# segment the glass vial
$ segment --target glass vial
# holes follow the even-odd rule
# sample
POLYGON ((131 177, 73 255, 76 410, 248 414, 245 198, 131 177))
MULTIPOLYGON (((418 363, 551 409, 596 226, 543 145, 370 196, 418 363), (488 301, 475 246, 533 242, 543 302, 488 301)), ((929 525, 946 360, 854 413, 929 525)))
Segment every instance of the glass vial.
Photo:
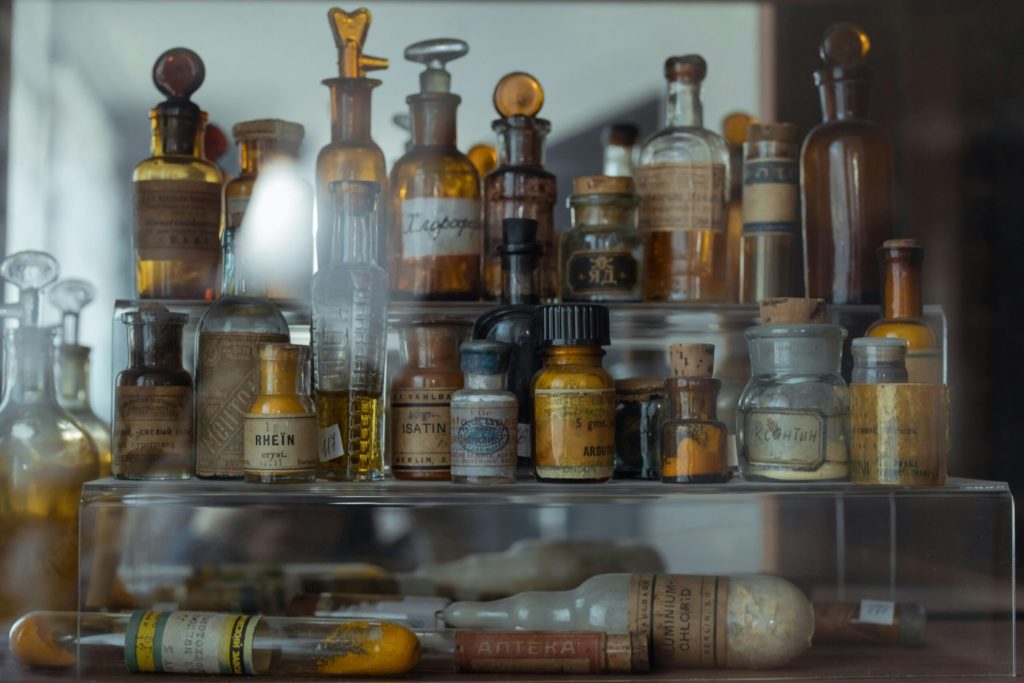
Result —
POLYGON ((752 123, 749 127, 742 177, 742 231, 740 257, 741 303, 756 303, 770 298, 799 296, 803 291, 802 262, 799 210, 800 193, 798 129, 793 123, 752 123))
POLYGON ((727 445, 728 431, 725 425, 717 420, 716 405, 721 382, 713 378, 714 360, 714 344, 675 344, 669 347, 669 359, 673 377, 665 381, 665 390, 669 398, 668 419, 661 428, 662 481, 674 483, 711 483, 728 481, 730 475, 727 458, 727 445))
POLYGON ((609 479, 613 472, 615 445, 615 393, 613 379, 602 366, 603 347, 610 344, 609 312, 606 307, 594 304, 558 304, 542 306, 537 310, 543 366, 534 378, 532 385, 534 412, 533 448, 537 478, 542 481, 578 482, 601 482, 609 479))
POLYGON ((574 179, 574 193, 567 202, 572 214, 572 228, 562 235, 560 243, 562 281, 561 296, 564 302, 625 302, 642 300, 643 239, 636 228, 638 202, 632 177, 589 176, 574 179))
POLYGON ((133 226, 137 293, 140 298, 212 300, 216 294, 220 255, 221 199, 222 174, 216 164, 204 158, 204 131, 207 114, 188 98, 203 84, 206 69, 197 54, 185 48, 175 48, 162 53, 153 67, 153 83, 168 99, 151 109, 152 135, 151 156, 135 167, 132 184, 133 226))
POLYGON ((906 365, 908 345, 905 339, 877 338, 864 337, 851 340, 851 350, 854 362, 850 384, 874 384, 907 383, 909 374, 906 365))
POLYGON ((654 378, 632 378, 615 381, 616 402, 615 421, 615 455, 614 478, 659 479, 661 475, 660 426, 665 418, 664 401, 665 390, 664 381, 654 378))
POLYGON ((722 301, 724 296, 724 274, 726 251, 726 208, 729 186, 727 181, 729 160, 727 145, 722 137, 704 128, 700 89, 707 72, 706 62, 698 54, 669 58, 665 64, 665 76, 668 82, 666 127, 650 136, 643 144, 636 179, 641 203, 639 224, 644 237, 644 298, 653 301, 722 301))
POLYGON ((382 479, 384 475, 384 416, 388 290, 388 274, 376 263, 380 187, 375 182, 343 180, 331 183, 333 223, 329 260, 314 276, 312 295, 312 321, 311 334, 314 358, 314 384, 318 433, 319 475, 327 479, 361 481, 382 479))
POLYGON ((453 394, 465 385, 459 362, 459 348, 469 335, 470 322, 445 318, 409 319, 399 324, 398 329, 402 367, 393 377, 391 387, 391 470, 395 479, 450 481, 451 445, 451 399, 453 394))
POLYGON ((289 344, 261 344, 259 351, 260 394, 256 398, 245 417, 244 436, 245 480, 257 483, 280 483, 312 481, 316 479, 317 457, 317 429, 314 405, 307 393, 310 356, 308 347, 289 344))
POLYGON ((470 341, 462 344, 460 348, 462 371, 465 377, 465 388, 455 392, 451 400, 451 481, 477 484, 498 483, 510 483, 515 481, 517 464, 517 446, 518 404, 515 394, 505 390, 505 378, 509 357, 509 345, 500 342, 488 341, 470 341))
POLYGON ((113 476, 122 479, 188 479, 192 474, 194 451, 194 398, 192 376, 183 368, 183 329, 188 321, 188 314, 173 313, 153 302, 122 315, 122 322, 127 326, 129 365, 115 378, 113 427, 114 441, 112 464, 113 476))

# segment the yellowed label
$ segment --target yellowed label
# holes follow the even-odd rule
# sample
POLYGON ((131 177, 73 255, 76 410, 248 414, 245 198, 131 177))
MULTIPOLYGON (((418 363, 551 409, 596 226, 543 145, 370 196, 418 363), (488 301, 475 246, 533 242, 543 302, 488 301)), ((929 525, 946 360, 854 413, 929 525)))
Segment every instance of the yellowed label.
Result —
POLYGON ((317 462, 317 429, 315 416, 310 414, 250 415, 244 419, 244 449, 245 471, 254 474, 303 474, 315 471, 317 462))
POLYGON ((219 235, 221 214, 221 187, 218 183, 178 180, 148 180, 133 182, 134 244, 140 260, 216 261, 219 257, 220 249, 219 235))
POLYGON ((742 200, 743 234, 747 235, 767 233, 797 234, 800 230, 798 213, 799 191, 799 168, 795 159, 779 158, 761 158, 746 161, 744 165, 743 193, 742 200))
POLYGON ((941 485, 945 483, 949 445, 949 409, 950 395, 947 386, 931 384, 858 384, 851 386, 852 435, 851 440, 851 480, 858 483, 908 485, 941 485))
POLYGON ((627 606, 627 619, 630 632, 646 638, 651 664, 654 668, 668 669, 725 667, 727 659, 727 609, 728 577, 634 574, 630 578, 627 606))
POLYGON ((451 461, 451 417, 450 412, 451 396, 458 388, 449 387, 424 389, 395 389, 392 393, 391 406, 392 438, 392 469, 400 471, 432 471, 449 470, 451 461))
POLYGON ((115 388, 114 443, 113 456, 116 462, 126 458, 142 457, 151 458, 170 453, 178 454, 191 452, 193 439, 193 392, 190 386, 123 386, 115 388))
POLYGON ((907 370, 909 383, 934 384, 943 384, 944 380, 943 376, 942 355, 938 350, 910 350, 907 355, 905 363, 907 370))
POLYGON ((452 444, 451 471, 453 475, 471 477, 504 476, 514 476, 517 462, 518 409, 516 403, 507 406, 485 405, 464 405, 451 411, 453 440, 452 444))
POLYGON ((534 396, 535 465, 539 476, 551 479, 602 479, 611 477, 614 457, 614 421, 615 395, 613 389, 536 389, 534 396))
POLYGON ((746 414, 744 424, 744 440, 745 456, 751 463, 763 465, 782 465, 795 468, 816 469, 825 461, 827 438, 825 419, 818 411, 774 409, 752 410, 746 414))
POLYGON ((725 231, 725 168, 723 164, 670 162, 639 166, 636 176, 637 192, 641 199, 639 218, 639 227, 643 230, 702 230, 725 231))

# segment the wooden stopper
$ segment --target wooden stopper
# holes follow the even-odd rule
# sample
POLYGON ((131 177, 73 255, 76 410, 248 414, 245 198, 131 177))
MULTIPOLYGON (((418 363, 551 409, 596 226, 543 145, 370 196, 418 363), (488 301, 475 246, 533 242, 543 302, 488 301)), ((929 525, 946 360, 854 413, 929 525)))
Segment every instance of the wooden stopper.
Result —
POLYGON ((573 182, 573 191, 575 195, 598 194, 633 194, 635 190, 634 180, 630 177, 592 176, 576 177, 573 182))
POLYGON ((712 378, 714 368, 714 344, 674 344, 669 347, 669 361, 673 376, 694 379, 712 378))
POLYGON ((762 324, 827 324, 827 308, 823 299, 807 298, 772 298, 763 300, 760 305, 760 315, 762 324))

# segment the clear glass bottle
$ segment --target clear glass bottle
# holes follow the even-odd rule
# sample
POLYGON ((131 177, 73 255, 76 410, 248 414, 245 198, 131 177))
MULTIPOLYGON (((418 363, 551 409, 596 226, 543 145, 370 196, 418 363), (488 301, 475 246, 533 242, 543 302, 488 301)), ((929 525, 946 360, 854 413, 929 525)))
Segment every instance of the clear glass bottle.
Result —
POLYGON ((468 341, 460 346, 461 368, 465 378, 465 388, 453 393, 451 401, 451 480, 455 482, 478 484, 515 482, 517 466, 517 446, 518 404, 515 394, 505 390, 505 378, 509 357, 509 346, 501 342, 489 341, 468 341))
POLYGON ((141 298, 180 299, 213 299, 216 294, 220 255, 221 201, 222 174, 216 164, 204 159, 204 130, 207 114, 188 98, 204 83, 205 67, 197 54, 185 48, 174 48, 163 53, 153 67, 153 82, 168 99, 151 109, 152 135, 152 156, 135 166, 132 189, 137 294, 141 298))
POLYGON ((868 337, 903 339, 908 343, 906 366, 910 383, 943 384, 943 360, 938 338, 935 331, 923 318, 923 307, 921 290, 924 249, 915 239, 895 239, 886 241, 878 251, 883 271, 883 314, 881 319, 872 324, 866 333, 868 337))
POLYGON ((289 344, 267 343, 259 347, 260 392, 250 408, 244 422, 244 468, 246 481, 261 483, 280 483, 315 481, 317 470, 317 427, 314 405, 307 393, 310 360, 309 347, 289 344))
POLYGON ((707 73, 706 62, 698 54, 669 58, 665 64, 668 93, 665 128, 648 137, 643 144, 636 176, 637 187, 641 202, 639 225, 644 237, 644 299, 652 301, 722 301, 724 297, 726 246, 726 210, 729 188, 728 178, 729 158, 727 145, 722 137, 703 127, 703 110, 700 98, 700 87, 707 73))
POLYGON ((674 483, 713 483, 727 481, 730 477, 727 458, 727 445, 728 431, 725 425, 717 420, 716 407, 721 381, 712 378, 714 367, 714 344, 675 344, 669 347, 669 358, 673 376, 665 381, 665 390, 669 398, 668 417, 661 428, 662 481, 674 483))
POLYGON ((656 378, 629 378, 615 381, 616 402, 615 423, 615 442, 616 446, 614 472, 614 478, 660 479, 662 464, 660 448, 660 427, 665 418, 665 382, 656 378))
POLYGON ((854 363, 850 384, 908 383, 908 373, 906 362, 908 345, 905 339, 861 337, 851 341, 851 352, 854 363))
POLYGON ((388 294, 388 273, 376 263, 380 185, 365 181, 345 180, 332 183, 334 221, 329 259, 314 277, 311 332, 314 360, 314 390, 319 434, 319 475, 326 479, 358 481, 378 480, 384 477, 384 437, 383 430, 388 294))
POLYGON ((863 64, 871 44, 867 35, 853 24, 839 23, 826 29, 820 51, 824 66, 814 74, 821 98, 823 122, 812 130, 805 139, 801 153, 802 210, 806 296, 826 299, 830 304, 878 303, 880 282, 876 250, 892 233, 892 149, 883 128, 868 119, 868 100, 871 70, 863 64))
POLYGON ((726 212, 726 232, 727 238, 725 276, 725 302, 738 303, 740 294, 740 245, 743 221, 742 214, 742 174, 738 171, 743 167, 744 145, 747 141, 748 127, 754 119, 748 114, 741 112, 733 112, 724 117, 722 123, 722 134, 728 146, 730 163, 729 196, 726 212))
POLYGON ((640 131, 634 123, 616 123, 606 127, 604 135, 603 175, 611 177, 633 177, 634 173, 635 159, 637 155, 637 143, 640 131))
POLYGON ((396 479, 449 481, 451 477, 451 421, 450 408, 452 395, 464 386, 464 378, 460 368, 459 348, 469 335, 470 325, 466 321, 442 317, 404 320, 398 327, 402 367, 391 379, 391 472, 396 479))
POLYGON ((742 176, 742 232, 740 256, 741 303, 756 303, 769 298, 801 296, 803 286, 799 207, 799 142, 797 126, 787 123, 751 123, 749 131, 742 176))
POLYGON ((572 216, 572 228, 561 235, 560 246, 562 282, 561 297, 564 302, 625 302, 641 300, 643 283, 643 238, 636 228, 637 209, 639 201, 635 193, 633 180, 628 177, 588 176, 574 179, 574 194, 567 200, 572 216))
POLYGON ((498 83, 492 96, 495 109, 501 117, 492 123, 492 127, 497 134, 499 151, 498 166, 484 178, 485 247, 485 298, 495 300, 501 299, 502 285, 501 259, 496 247, 502 242, 503 220, 507 218, 529 218, 537 221, 537 241, 542 244, 540 294, 543 301, 555 300, 558 288, 554 220, 553 215, 557 192, 556 177, 544 168, 544 144, 551 127, 550 122, 537 116, 543 105, 544 93, 540 83, 531 75, 521 72, 506 74, 498 83))
POLYGON ((58 282, 51 287, 48 293, 49 302, 62 313, 62 330, 57 352, 56 374, 58 393, 58 402, 86 428, 96 445, 100 455, 100 477, 111 476, 111 435, 108 423, 97 417, 92 408, 89 391, 90 361, 90 347, 78 345, 79 329, 79 316, 82 309, 94 300, 96 292, 91 284, 83 280, 67 279, 58 282))
MULTIPOLYGON (((368 71, 386 69, 389 65, 388 60, 363 54, 363 49, 372 18, 370 11, 362 7, 351 13, 333 7, 327 14, 338 52, 338 78, 324 79, 323 83, 331 90, 331 142, 320 150, 316 163, 316 186, 317 228, 316 250, 319 267, 329 263, 334 220, 332 209, 334 202, 330 189, 331 183, 338 180, 359 180, 377 183, 386 197, 388 181, 386 161, 382 150, 371 137, 371 110, 373 89, 381 85, 381 81, 366 77, 368 71)), ((388 253, 386 234, 377 235, 378 250, 376 257, 378 264, 384 264, 388 253)), ((380 221, 378 230, 382 230, 387 223, 380 221)))
POLYGON ((458 39, 435 39, 414 44, 405 49, 405 59, 425 64, 426 68, 420 75, 420 92, 407 97, 412 125, 413 147, 395 163, 391 173, 391 225, 389 253, 389 268, 393 297, 404 299, 458 300, 478 300, 482 292, 482 265, 483 239, 479 176, 472 162, 456 148, 456 110, 462 98, 450 92, 451 77, 444 64, 467 54, 469 45, 458 39))
POLYGON ((186 313, 173 313, 156 303, 145 303, 136 311, 130 311, 122 315, 122 322, 127 326, 129 365, 115 377, 113 427, 116 438, 113 457, 113 473, 116 478, 147 480, 188 479, 192 474, 194 457, 194 396, 192 376, 183 368, 183 329, 190 319, 186 313))

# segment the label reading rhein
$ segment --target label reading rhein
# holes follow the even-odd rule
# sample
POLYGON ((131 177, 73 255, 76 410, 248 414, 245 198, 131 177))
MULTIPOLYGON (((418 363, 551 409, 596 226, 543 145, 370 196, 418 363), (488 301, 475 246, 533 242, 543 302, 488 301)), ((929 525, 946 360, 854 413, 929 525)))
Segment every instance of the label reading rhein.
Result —
POLYGON ((649 164, 638 168, 636 178, 637 192, 641 199, 639 225, 642 230, 702 230, 723 231, 725 227, 725 168, 723 164, 673 163, 649 164))
POLYGON ((221 184, 196 181, 167 180, 148 180, 133 182, 134 244, 140 260, 166 260, 209 261, 218 259, 220 248, 221 184))
POLYGON ((337 424, 333 424, 328 427, 318 429, 318 453, 320 462, 327 462, 338 458, 344 456, 344 447, 342 438, 340 428, 337 424))
POLYGON ((127 667, 131 672, 191 673, 198 674, 254 674, 261 673, 254 664, 253 644, 260 617, 256 615, 224 614, 201 612, 170 612, 138 611, 131 614, 125 635, 124 655, 127 667))
POLYGON ((480 255, 483 235, 479 200, 467 198, 449 198, 417 197, 403 200, 401 204, 402 233, 401 246, 403 259, 416 259, 426 257, 480 255))
POLYGON ((450 425, 451 417, 450 412, 451 396, 458 388, 446 388, 416 389, 393 389, 391 406, 392 432, 392 469, 400 471, 446 471, 450 469, 451 456, 450 425))
POLYGON ((572 296, 577 297, 620 295, 632 295, 637 287, 639 275, 639 267, 636 259, 630 251, 588 251, 573 253, 568 260, 568 270, 566 283, 572 296))
POLYGON ((764 158, 745 161, 744 168, 742 207, 743 217, 743 234, 780 233, 796 235, 800 229, 798 213, 799 193, 799 168, 796 160, 783 158, 764 158))
POLYGON ((744 425, 745 455, 749 462, 762 465, 783 465, 796 468, 817 469, 826 459, 827 436, 824 416, 817 411, 807 410, 766 409, 762 410, 752 410, 746 415, 744 425))
POLYGON ((611 476, 614 456, 614 421, 615 395, 613 389, 536 389, 534 403, 535 459, 538 476, 550 479, 603 479, 611 476))
POLYGON ((246 415, 244 425, 244 447, 245 471, 254 474, 306 474, 316 470, 317 454, 317 430, 315 416, 306 414, 281 414, 277 415, 246 415))
POLYGON ((193 428, 192 403, 193 393, 191 387, 135 386, 125 386, 115 388, 116 402, 114 421, 115 457, 154 457, 166 453, 188 453, 192 450, 193 428))
POLYGON ((453 476, 478 477, 514 477, 517 461, 518 410, 516 404, 505 407, 462 407, 451 410, 453 440, 451 450, 451 471, 453 476))

